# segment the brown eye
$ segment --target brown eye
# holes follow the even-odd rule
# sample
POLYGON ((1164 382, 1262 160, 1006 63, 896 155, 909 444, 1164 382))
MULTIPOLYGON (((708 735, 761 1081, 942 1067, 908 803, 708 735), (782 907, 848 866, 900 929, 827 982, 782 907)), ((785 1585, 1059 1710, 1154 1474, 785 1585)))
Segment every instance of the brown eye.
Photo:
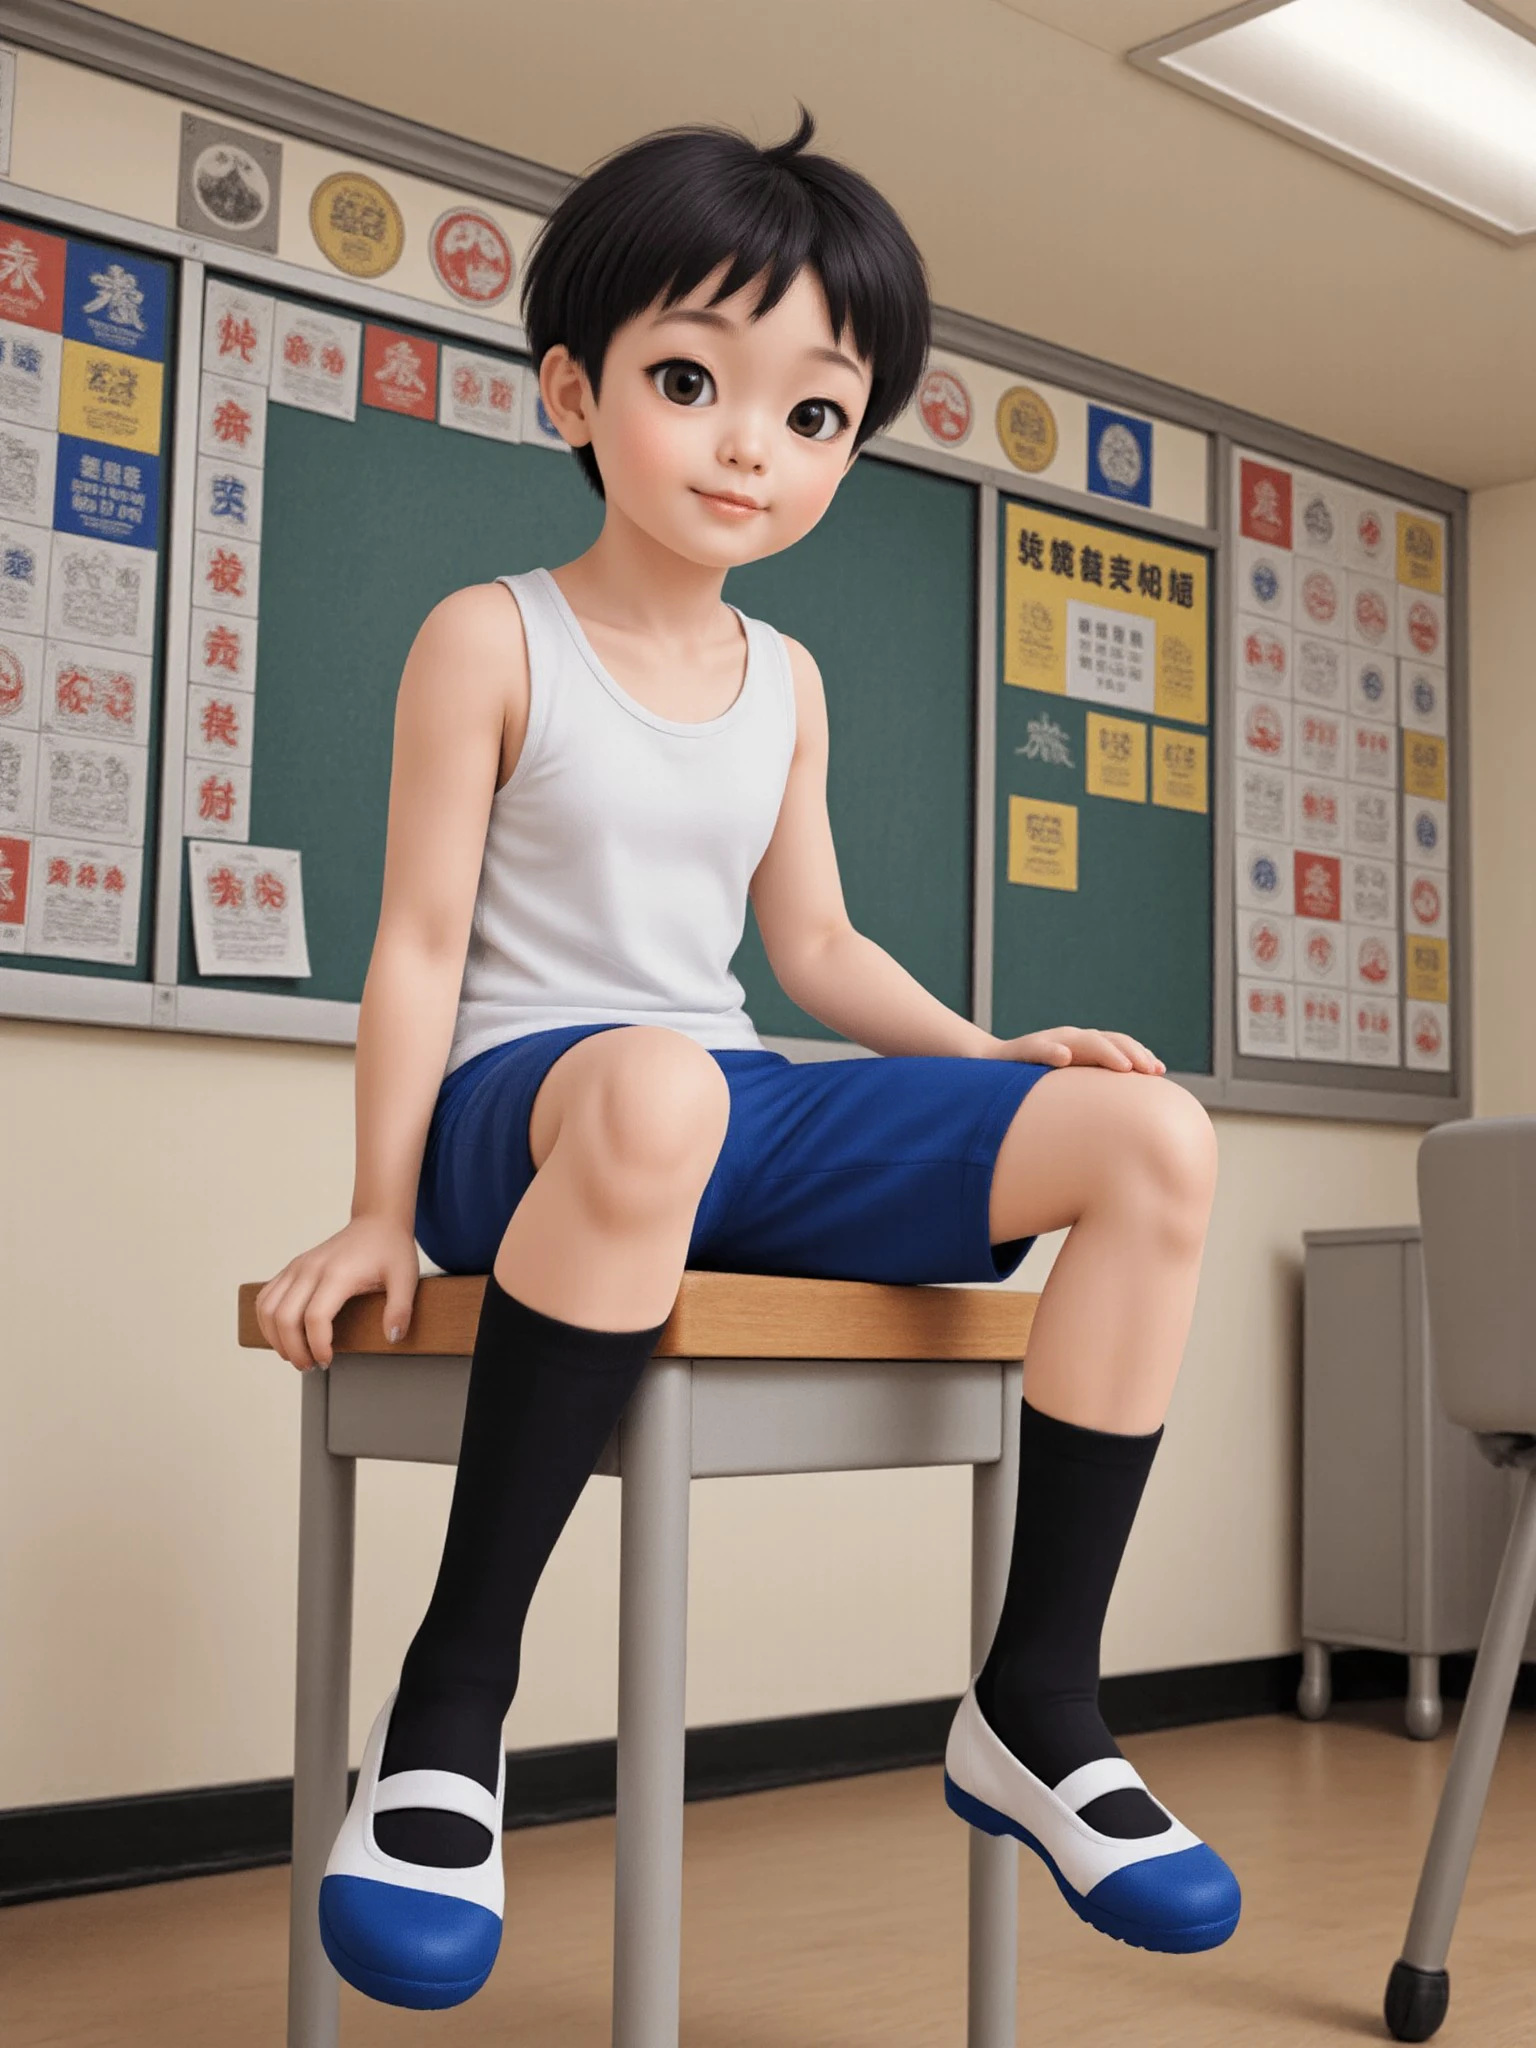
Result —
POLYGON ((821 399, 812 399, 796 406, 789 417, 789 425, 794 432, 805 438, 816 440, 831 440, 847 423, 847 415, 833 402, 821 399))
POLYGON ((649 373, 659 393, 673 403, 687 407, 709 402, 715 395, 713 380, 708 372, 696 363, 681 359, 659 364, 649 373))

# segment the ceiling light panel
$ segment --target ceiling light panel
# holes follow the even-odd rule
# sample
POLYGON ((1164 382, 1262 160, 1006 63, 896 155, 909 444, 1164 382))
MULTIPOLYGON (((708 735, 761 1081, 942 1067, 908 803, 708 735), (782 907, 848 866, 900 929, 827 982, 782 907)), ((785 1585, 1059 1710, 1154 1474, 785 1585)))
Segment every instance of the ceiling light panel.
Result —
POLYGON ((1131 53, 1134 63, 1296 137, 1509 242, 1536 235, 1536 43, 1498 9, 1464 0, 1282 0, 1280 5, 1239 9, 1131 53))

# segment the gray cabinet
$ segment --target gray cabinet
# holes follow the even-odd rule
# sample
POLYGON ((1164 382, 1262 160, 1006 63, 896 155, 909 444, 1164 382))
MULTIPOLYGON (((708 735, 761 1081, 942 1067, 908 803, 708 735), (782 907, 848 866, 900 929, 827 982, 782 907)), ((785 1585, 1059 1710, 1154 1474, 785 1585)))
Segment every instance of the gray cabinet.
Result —
POLYGON ((1477 1648, 1513 1509, 1509 1475, 1484 1461, 1472 1434, 1447 1422, 1434 1396, 1418 1227, 1308 1232, 1304 1236, 1302 1599, 1303 1672, 1297 1706, 1305 1718, 1321 1718, 1330 1702, 1329 1653, 1334 1647, 1373 1647, 1407 1654, 1410 1663, 1407 1727, 1415 1737, 1432 1738, 1441 1728, 1439 1657, 1477 1648))

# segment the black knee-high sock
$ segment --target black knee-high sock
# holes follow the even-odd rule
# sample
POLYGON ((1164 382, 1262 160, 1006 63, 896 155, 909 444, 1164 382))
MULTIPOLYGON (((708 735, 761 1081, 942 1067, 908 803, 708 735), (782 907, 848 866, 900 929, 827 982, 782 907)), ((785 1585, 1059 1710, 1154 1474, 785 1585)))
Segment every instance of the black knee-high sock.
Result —
MULTIPOLYGON (((994 1732, 1031 1773, 1052 1787, 1085 1763, 1120 1755, 1098 1710, 1100 1640, 1108 1601, 1162 1430, 1135 1437, 1087 1429, 1047 1415, 1022 1400, 1019 1493, 1008 1582, 996 1637, 976 1684, 978 1704, 994 1732)), ((1169 1823, 1147 1795, 1132 1787, 1104 1794, 1082 1810, 1089 1826, 1127 1839, 1163 1832, 1169 1823)))
MULTIPOLYGON (((472 1361, 457 1473, 440 1568, 426 1615, 406 1654, 380 1776, 422 1767, 457 1772, 496 1789, 502 1724, 516 1690, 522 1629, 533 1593, 546 1562, 665 1325, 634 1331, 591 1330, 547 1316, 504 1291, 492 1273, 487 1279, 472 1361)), ((468 1818, 427 1809, 406 1809, 376 1816, 375 1837, 387 1854, 444 1868, 480 1863, 487 1852, 486 1831, 468 1818)))

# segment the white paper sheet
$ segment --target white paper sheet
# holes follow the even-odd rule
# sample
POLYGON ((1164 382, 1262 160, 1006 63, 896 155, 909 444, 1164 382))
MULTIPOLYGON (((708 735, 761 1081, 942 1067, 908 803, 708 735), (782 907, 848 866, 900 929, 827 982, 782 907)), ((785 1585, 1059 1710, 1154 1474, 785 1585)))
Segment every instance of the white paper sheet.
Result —
POLYGON ((264 467, 268 394, 264 388, 249 382, 226 377, 204 375, 199 396, 199 452, 220 459, 234 460, 250 467, 264 467))
POLYGON ((1352 925, 1374 925, 1395 929, 1398 919, 1397 869, 1394 863, 1361 856, 1349 856, 1344 863, 1344 915, 1352 925))
POLYGON ((62 336, 21 323, 0 320, 0 418, 47 430, 57 428, 62 361, 62 336))
POLYGON ((524 372, 519 365, 444 344, 443 344, 437 421, 443 426, 507 442, 521 440, 524 372))
POLYGON ((51 534, 46 529, 0 520, 0 628, 37 635, 43 631, 47 615, 51 534))
POLYGON ((1295 1057, 1295 991, 1290 983, 1240 976, 1238 980, 1238 1051, 1247 1056, 1291 1059, 1295 1057))
POLYGON ((206 372, 265 387, 269 380, 276 306, 270 295, 217 279, 207 281, 204 312, 203 366, 206 372))
POLYGON ((0 728, 37 730, 40 726, 43 690, 44 643, 41 638, 0 628, 0 728))
POLYGON ((362 330, 359 322, 280 301, 275 325, 269 385, 270 398, 275 402, 351 421, 356 419, 362 330))
POLYGON ((198 458, 195 523, 198 531, 232 535, 241 540, 260 541, 262 522, 264 472, 257 467, 205 455, 198 458))
POLYGON ((53 521, 58 448, 57 431, 0 420, 0 520, 13 520, 39 527, 50 527, 53 521))
POLYGON ((185 763, 183 832, 186 837, 214 838, 235 842, 248 842, 250 829, 249 817, 251 774, 249 767, 189 758, 185 763))
POLYGON ((1409 1069, 1421 1071, 1448 1072, 1451 1064, 1451 1035, 1449 1009, 1445 1004, 1410 1001, 1406 1006, 1404 1062, 1409 1069))
POLYGON ((1349 999, 1351 1025, 1350 1059, 1352 1063, 1379 1066, 1397 1066, 1401 1064, 1400 1045, 1400 1003, 1395 997, 1381 998, 1352 993, 1349 999))
POLYGON ((298 850, 239 846, 193 839, 188 845, 194 936, 200 974, 309 977, 310 971, 302 896, 301 855, 298 850))
POLYGON ((64 737, 46 732, 41 736, 36 824, 38 834, 140 846, 144 838, 148 749, 132 745, 64 737))
POLYGON ((1297 988, 1297 1057, 1304 1060, 1345 1063, 1348 1059, 1348 997, 1344 992, 1323 988, 1297 988))
POLYGON ((57 734, 127 742, 140 746, 147 745, 152 694, 153 662, 149 655, 118 653, 74 643, 51 641, 46 644, 42 673, 42 727, 57 734))
POLYGON ((28 904, 26 952, 36 955, 132 966, 136 959, 143 856, 138 848, 90 841, 41 837, 33 840, 28 904))
POLYGON ((239 540, 227 534, 198 533, 194 540, 193 589, 196 608, 255 618, 259 604, 260 547, 255 542, 239 540))
POLYGON ((48 637, 81 641, 93 646, 144 653, 151 652, 158 562, 154 551, 103 540, 56 533, 53 538, 47 612, 48 637))
POLYGON ((250 766, 253 740, 254 695, 239 689, 221 689, 199 684, 188 684, 186 747, 189 757, 250 766))
POLYGON ((34 823, 39 744, 39 735, 33 732, 0 727, 0 829, 12 834, 32 831, 34 823))

